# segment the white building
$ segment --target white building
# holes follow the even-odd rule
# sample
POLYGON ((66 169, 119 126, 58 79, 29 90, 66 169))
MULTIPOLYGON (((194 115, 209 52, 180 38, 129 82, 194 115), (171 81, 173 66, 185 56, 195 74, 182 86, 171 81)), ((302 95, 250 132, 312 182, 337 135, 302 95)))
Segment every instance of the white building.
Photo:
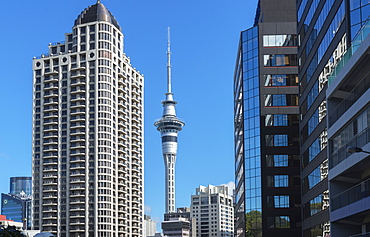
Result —
POLYGON ((146 237, 151 236, 155 236, 156 230, 156 221, 155 221, 150 218, 152 217, 148 215, 144 215, 144 230, 145 232, 143 236, 145 237, 146 235, 146 237))
POLYGON ((130 60, 123 52, 123 35, 117 21, 102 3, 98 0, 96 4, 88 7, 76 19, 71 33, 65 33, 65 41, 49 45, 49 53, 33 59, 33 211, 33 228, 50 232, 59 237, 93 236, 100 237, 142 236, 143 204, 143 76, 131 66, 130 60))
POLYGON ((196 190, 196 194, 191 196, 191 218, 195 218, 196 222, 196 237, 217 236, 219 237, 223 236, 233 236, 234 230, 234 220, 233 199, 229 192, 228 187, 223 185, 217 186, 210 185, 207 187, 203 186, 199 186, 196 190))

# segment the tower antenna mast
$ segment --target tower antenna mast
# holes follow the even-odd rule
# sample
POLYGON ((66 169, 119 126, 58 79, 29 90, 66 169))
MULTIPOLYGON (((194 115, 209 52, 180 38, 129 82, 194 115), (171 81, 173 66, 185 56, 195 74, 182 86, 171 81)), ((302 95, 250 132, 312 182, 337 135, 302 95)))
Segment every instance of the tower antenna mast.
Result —
POLYGON ((171 90, 171 54, 170 37, 170 27, 167 27, 167 93, 172 93, 171 90))

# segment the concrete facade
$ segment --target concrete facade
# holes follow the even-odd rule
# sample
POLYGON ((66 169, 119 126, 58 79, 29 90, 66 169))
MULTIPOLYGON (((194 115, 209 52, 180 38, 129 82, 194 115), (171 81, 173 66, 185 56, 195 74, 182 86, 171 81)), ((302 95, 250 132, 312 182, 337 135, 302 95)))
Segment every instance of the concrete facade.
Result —
POLYGON ((191 218, 195 220, 196 232, 195 236, 200 237, 210 236, 225 237, 234 237, 234 217, 233 200, 230 194, 227 186, 217 186, 209 185, 208 187, 202 186, 196 189, 196 194, 191 196, 191 212, 190 214, 191 218))
POLYGON ((65 33, 65 41, 49 44, 49 52, 33 59, 33 211, 33 228, 53 233, 57 237, 100 236, 104 237, 143 236, 143 199, 144 195, 143 158, 143 95, 144 77, 130 64, 130 58, 125 55, 121 28, 114 17, 103 4, 98 2, 87 8, 77 17, 71 33, 65 33))

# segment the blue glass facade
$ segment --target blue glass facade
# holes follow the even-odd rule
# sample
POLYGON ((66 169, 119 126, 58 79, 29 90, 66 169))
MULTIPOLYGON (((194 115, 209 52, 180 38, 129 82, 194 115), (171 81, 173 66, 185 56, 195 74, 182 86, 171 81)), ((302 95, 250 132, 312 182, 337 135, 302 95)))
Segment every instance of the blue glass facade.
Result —
POLYGON ((18 195, 19 194, 23 191, 26 195, 32 195, 32 178, 30 177, 11 177, 10 180, 10 193, 18 195))
POLYGON ((7 220, 12 220, 18 222, 24 223, 24 228, 30 229, 31 227, 31 198, 29 197, 20 197, 15 195, 9 194, 4 194, 4 193, 0 196, 2 197, 1 210, 1 214, 6 216, 7 220))
POLYGON ((245 194, 245 201, 246 223, 250 223, 250 227, 249 231, 257 236, 261 232, 262 204, 261 167, 260 152, 261 148, 260 143, 260 101, 258 65, 258 27, 256 26, 242 33, 242 38, 243 45, 242 50, 243 54, 242 58, 243 62, 243 79, 244 117, 244 150, 245 194))

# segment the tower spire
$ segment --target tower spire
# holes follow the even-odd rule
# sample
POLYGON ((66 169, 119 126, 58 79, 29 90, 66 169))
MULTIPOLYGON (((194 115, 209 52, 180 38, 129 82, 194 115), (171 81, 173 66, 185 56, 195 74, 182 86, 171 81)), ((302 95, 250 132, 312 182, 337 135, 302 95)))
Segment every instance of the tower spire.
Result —
POLYGON ((170 39, 170 27, 167 27, 167 93, 172 93, 171 90, 171 56, 170 39))
POLYGON ((171 88, 171 67, 170 56, 171 52, 170 45, 170 29, 168 26, 167 31, 167 93, 165 93, 166 99, 162 101, 163 107, 163 114, 161 118, 157 120, 154 124, 160 132, 162 141, 162 150, 165 166, 165 209, 166 213, 171 213, 175 212, 175 166, 177 154, 177 150, 178 142, 177 143, 178 132, 182 130, 182 128, 185 124, 183 121, 176 117, 175 105, 178 103, 173 99, 173 94, 171 88))

